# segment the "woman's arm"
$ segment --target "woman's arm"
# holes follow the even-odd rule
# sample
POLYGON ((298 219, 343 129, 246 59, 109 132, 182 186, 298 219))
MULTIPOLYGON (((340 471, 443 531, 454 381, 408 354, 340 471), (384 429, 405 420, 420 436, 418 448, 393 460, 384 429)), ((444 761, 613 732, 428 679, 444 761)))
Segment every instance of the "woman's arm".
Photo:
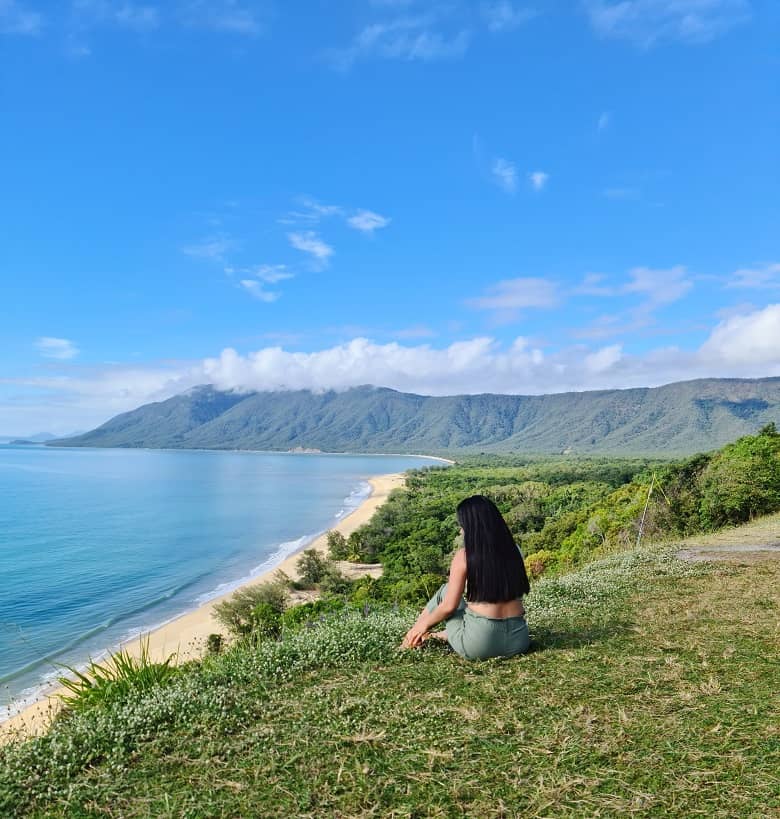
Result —
POLYGON ((466 581, 466 565, 465 550, 460 548, 453 558, 450 570, 446 593, 441 603, 431 612, 425 607, 415 623, 405 636, 401 645, 406 648, 419 646, 423 641, 424 635, 433 627, 448 617, 456 610, 462 599, 466 581))

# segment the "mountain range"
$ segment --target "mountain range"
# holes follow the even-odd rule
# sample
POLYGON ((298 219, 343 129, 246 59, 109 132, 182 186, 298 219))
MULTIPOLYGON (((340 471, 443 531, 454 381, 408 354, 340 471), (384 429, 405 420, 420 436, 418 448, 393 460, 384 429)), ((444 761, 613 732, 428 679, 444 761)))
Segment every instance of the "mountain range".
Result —
POLYGON ((533 395, 480 394, 437 397, 412 394, 368 385, 339 391, 222 392, 210 386, 200 386, 164 401, 148 404, 115 417, 91 432, 47 443, 58 446, 235 449, 283 451, 302 449, 335 452, 417 453, 496 452, 599 454, 684 454, 717 448, 772 421, 780 424, 780 378, 756 379, 707 379, 674 383, 659 387, 533 395))

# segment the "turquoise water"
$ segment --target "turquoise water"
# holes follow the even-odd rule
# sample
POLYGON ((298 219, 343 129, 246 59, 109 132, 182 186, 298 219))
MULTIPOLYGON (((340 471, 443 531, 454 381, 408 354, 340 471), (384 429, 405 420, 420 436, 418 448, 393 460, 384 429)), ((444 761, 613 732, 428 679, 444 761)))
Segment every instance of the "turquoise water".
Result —
POLYGON ((244 452, 172 451, 101 449, 69 449, 0 445, 0 712, 0 719, 9 712, 6 707, 32 697, 43 682, 57 675, 57 664, 77 665, 124 640, 191 609, 268 568, 330 526, 368 495, 367 478, 437 463, 429 460, 400 456, 299 455, 244 452))

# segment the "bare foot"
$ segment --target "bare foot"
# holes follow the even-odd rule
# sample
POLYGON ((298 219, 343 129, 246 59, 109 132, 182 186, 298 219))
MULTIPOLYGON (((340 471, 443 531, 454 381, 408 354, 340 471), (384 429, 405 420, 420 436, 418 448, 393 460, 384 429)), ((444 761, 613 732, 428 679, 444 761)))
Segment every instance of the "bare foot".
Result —
POLYGON ((447 638, 446 631, 441 631, 437 632, 430 632, 423 636, 424 641, 432 640, 437 640, 446 642, 447 638))

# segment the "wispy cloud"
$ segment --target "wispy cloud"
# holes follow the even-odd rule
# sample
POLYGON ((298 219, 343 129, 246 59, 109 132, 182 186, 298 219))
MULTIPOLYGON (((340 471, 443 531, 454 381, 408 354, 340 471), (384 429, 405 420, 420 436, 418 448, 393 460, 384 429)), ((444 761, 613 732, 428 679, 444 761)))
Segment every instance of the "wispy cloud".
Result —
POLYGON ((469 45, 470 33, 465 29, 453 34, 446 34, 434 27, 440 21, 436 14, 430 13, 425 15, 405 16, 385 21, 373 23, 363 28, 347 48, 330 50, 326 55, 333 66, 342 70, 348 70, 356 61, 368 58, 409 61, 432 61, 459 58, 465 53, 469 45))
POLYGON ((223 269, 229 277, 242 276, 238 282, 238 286, 247 292, 256 299, 268 303, 276 301, 282 294, 277 290, 270 290, 266 285, 273 285, 294 278, 294 274, 290 272, 286 265, 280 264, 272 265, 264 264, 250 267, 239 267, 227 266, 223 269))
POLYGON ((679 300, 693 288, 693 282, 684 265, 666 269, 655 269, 644 267, 633 268, 629 273, 630 280, 623 288, 624 292, 642 294, 646 299, 641 308, 642 312, 650 312, 662 305, 669 304, 679 300))
MULTIPOLYGON (((347 226, 364 233, 371 234, 375 231, 386 227, 390 224, 391 219, 368 209, 360 208, 351 212, 343 206, 324 204, 309 196, 299 197, 299 209, 288 212, 276 221, 281 225, 300 225, 313 226, 319 224, 322 220, 334 217, 342 218, 347 226)), ((303 234, 295 234, 299 236, 311 234, 310 230, 303 234)))
POLYGON ((52 337, 41 337, 36 340, 35 345, 42 356, 53 359, 62 360, 67 360, 75 358, 79 354, 79 349, 73 341, 67 339, 52 337))
POLYGON ((0 0, 0 34, 17 35, 37 35, 42 29, 44 22, 43 15, 35 11, 31 11, 24 5, 16 0, 0 0))
POLYGON ((578 295, 599 296, 599 297, 615 295, 616 291, 615 288, 605 283, 607 279, 606 274, 596 273, 587 273, 583 278, 581 284, 574 288, 573 293, 578 295))
POLYGON ((305 196, 300 199, 302 207, 307 209, 309 213, 314 215, 318 218, 339 215, 343 212, 343 208, 338 205, 332 205, 324 204, 309 196, 305 196))
POLYGON ((487 2, 482 5, 481 12, 489 31, 496 33, 514 29, 533 19, 538 14, 535 10, 528 7, 518 6, 507 0, 499 0, 495 2, 487 2))
POLYGON ((310 196, 301 196, 296 199, 297 209, 289 211, 276 221, 280 224, 291 225, 304 223, 312 225, 319 223, 322 219, 340 215, 343 215, 344 210, 341 206, 324 204, 310 196))
POLYGON ((268 303, 276 301, 281 294, 275 291, 270 291, 264 286, 262 282, 255 279, 242 279, 239 283, 240 286, 256 299, 268 303))
POLYGON ((641 198, 641 193, 639 189, 634 187, 610 187, 603 190, 603 197, 614 200, 636 200, 641 198))
POLYGON ((182 247, 182 252, 191 257, 225 263, 226 254, 237 247, 237 243, 233 239, 223 236, 216 236, 199 241, 182 247))
POLYGON ((733 288, 766 289, 773 289, 780 288, 780 263, 774 263, 752 268, 741 268, 734 272, 729 278, 726 287, 733 288))
POLYGON ((181 17, 185 25, 197 28, 203 28, 222 33, 251 36, 261 33, 264 27, 255 3, 238 2, 240 0, 189 0, 182 6, 181 17))
POLYGON ((364 233, 372 234, 375 230, 383 228, 390 224, 391 219, 368 210, 361 210, 346 219, 349 227, 364 233))
POLYGON ((602 133, 608 129, 611 123, 612 117, 611 113, 607 111, 601 113, 597 121, 597 132, 602 133))
POLYGON ((649 48, 659 43, 674 41, 693 44, 709 42, 734 27, 749 20, 751 16, 750 0, 585 0, 585 7, 592 26, 596 33, 603 37, 626 40, 641 48, 649 48))
POLYGON ((232 266, 225 267, 225 273, 231 276, 237 275, 252 276, 256 279, 269 284, 275 284, 295 277, 284 264, 276 264, 274 265, 264 264, 251 267, 241 267, 237 268, 232 266))
POLYGON ((542 191, 546 186, 550 175, 542 171, 530 172, 528 176, 530 183, 535 191, 542 191))
POLYGON ((304 231, 302 232, 292 232, 287 234, 288 241, 292 247, 311 256, 322 266, 326 265, 334 252, 333 248, 321 239, 317 233, 313 231, 304 231))
POLYGON ((506 159, 498 157, 494 160, 491 168, 491 172, 494 182, 506 192, 511 194, 516 192, 517 186, 517 171, 516 167, 513 163, 506 159))
POLYGON ((488 288, 485 295, 467 300, 466 305, 477 309, 492 310, 514 310, 526 308, 547 308, 555 306, 559 300, 558 286, 555 282, 539 277, 527 277, 501 281, 488 288))
POLYGON ((436 336, 436 332, 426 325, 413 325, 413 326, 396 330, 391 335, 399 339, 407 340, 411 339, 432 338, 436 336))
POLYGON ((74 0, 72 7, 74 21, 79 28, 86 28, 98 25, 112 25, 138 31, 151 30, 157 28, 160 23, 160 14, 157 7, 118 0, 74 0))

